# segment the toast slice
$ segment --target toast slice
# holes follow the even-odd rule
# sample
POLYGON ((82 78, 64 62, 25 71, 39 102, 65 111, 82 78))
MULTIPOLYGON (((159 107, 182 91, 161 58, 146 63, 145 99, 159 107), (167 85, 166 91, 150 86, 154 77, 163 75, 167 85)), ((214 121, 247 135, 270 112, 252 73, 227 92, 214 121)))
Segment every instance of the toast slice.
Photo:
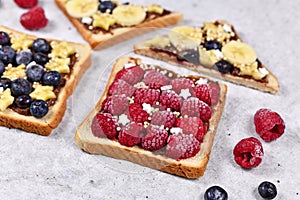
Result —
MULTIPOLYGON (((14 128, 21 129, 25 131, 35 133, 46 136, 50 134, 52 130, 58 126, 62 119, 66 108, 66 102, 68 98, 73 92, 81 77, 91 64, 91 49, 89 45, 43 38, 41 39, 45 39, 52 48, 49 53, 44 53, 49 60, 42 65, 38 64, 40 69, 40 67, 44 68, 43 74, 44 76, 46 72, 53 71, 59 72, 61 78, 58 84, 54 85, 50 83, 46 83, 42 80, 36 81, 30 80, 31 89, 30 94, 26 93, 27 98, 29 95, 33 101, 35 100, 42 99, 47 103, 48 111, 44 116, 33 114, 32 115, 28 104, 25 108, 19 107, 16 102, 19 94, 13 94, 12 86, 5 88, 2 82, 3 79, 8 79, 12 82, 18 78, 29 80, 28 69, 33 65, 37 65, 37 63, 32 61, 28 64, 16 64, 17 61, 13 61, 13 63, 5 64, 5 70, 1 76, 1 90, 0 95, 2 96, 0 99, 1 104, 0 117, 0 125, 10 128, 14 128), (56 58, 60 58, 65 57, 63 60, 67 63, 51 62, 56 58), (3 101, 4 91, 7 95, 5 98, 9 101, 3 101), (20 67, 20 71, 8 71, 11 70, 15 70, 20 67), (37 92, 37 85, 39 85, 39 92, 37 92), (58 52, 53 52, 55 48, 58 52), (64 56, 59 56, 59 54, 64 54, 64 56), (69 56, 67 50, 69 50, 70 55, 69 56), (55 44, 59 46, 54 47, 55 44)), ((32 59, 36 61, 35 54, 38 54, 33 49, 32 44, 38 37, 13 30, 6 27, 0 26, 0 31, 6 33, 10 39, 9 46, 14 48, 17 55, 18 54, 25 49, 33 54, 32 59)))
MULTIPOLYGON (((78 146, 85 151, 92 154, 100 154, 118 159, 127 160, 137 164, 187 178, 198 178, 204 174, 209 158, 214 139, 225 102, 227 88, 225 84, 218 83, 199 76, 181 76, 173 72, 154 65, 143 63, 141 59, 130 57, 123 57, 118 59, 115 63, 108 81, 105 90, 94 108, 79 126, 75 136, 75 141, 78 146), (213 98, 210 108, 212 112, 210 119, 201 119, 208 111, 196 116, 192 114, 188 113, 182 116, 184 106, 177 108, 171 105, 163 107, 165 105, 161 99, 164 99, 163 93, 172 89, 172 85, 166 83, 156 86, 161 81, 158 79, 154 82, 147 82, 151 73, 161 73, 157 76, 166 76, 174 86, 178 83, 178 79, 192 81, 192 87, 186 90, 182 85, 181 93, 174 95, 182 100, 182 105, 189 99, 198 99, 188 92, 198 85, 210 85, 211 88, 218 88, 211 94, 213 98), (186 152, 186 154, 172 154, 170 142, 171 134, 173 137, 182 136, 190 137, 199 142, 194 148, 196 149, 200 147, 197 152, 186 152), (159 103, 154 102, 146 104, 147 98, 141 101, 138 98, 144 98, 138 95, 141 89, 157 88, 152 90, 160 91, 159 103), (154 126, 163 132, 158 134, 162 142, 159 147, 155 146, 147 147, 150 131, 154 126), (117 103, 119 101, 108 101, 108 99, 121 94, 126 97, 129 102, 128 108, 125 107, 122 115, 120 111, 122 104, 117 103), (176 117, 174 124, 168 125, 165 118, 156 121, 158 112, 174 113, 176 117), (101 128, 101 124, 96 116, 110 116, 112 120, 116 124, 107 124, 101 128), (127 82, 127 90, 116 89, 116 85, 119 79, 126 80, 127 82), (136 135, 135 129, 125 128, 134 124, 138 124, 143 128, 142 135, 136 135), (126 133, 136 139, 134 143, 126 143, 126 133), (196 131, 186 132, 189 126, 193 126, 200 121, 201 123, 196 126, 196 131), (142 104, 140 107, 143 111, 136 109, 130 110, 134 104, 142 104), (195 136, 199 127, 204 127, 202 134, 195 136), (182 123, 184 118, 185 123, 187 119, 196 122, 188 125, 182 123), (136 90, 128 93, 131 87, 128 87, 128 83, 132 84, 136 90), (138 76, 138 69, 142 68, 144 72, 138 76), (144 120, 140 120, 147 112, 148 114, 144 120), (106 109, 111 105, 115 110, 106 109), (115 131, 114 135, 110 134, 112 129, 115 131), (113 102, 117 102, 115 107, 113 102), (166 139, 164 134, 169 138, 166 139), (135 72, 131 72, 134 68, 135 72)), ((127 141, 134 141, 132 138, 127 141)), ((190 148, 187 144, 186 148, 190 148)))
POLYGON ((273 74, 258 58, 253 48, 243 42, 234 28, 229 22, 220 20, 207 23, 200 27, 176 27, 169 34, 156 36, 152 39, 135 44, 134 49, 135 53, 165 61, 180 66, 185 67, 203 74, 207 75, 266 92, 275 93, 279 92, 279 84, 276 77, 273 74))
POLYGON ((88 0, 88 3, 92 10, 88 13, 84 13, 78 8, 73 9, 74 4, 78 4, 77 7, 82 7, 83 0, 55 0, 56 3, 82 36, 91 46, 94 50, 98 50, 109 47, 115 44, 131 38, 141 34, 155 30, 164 27, 176 24, 180 22, 182 18, 182 14, 166 10, 157 5, 141 6, 136 6, 131 4, 127 5, 121 4, 116 1, 107 1, 112 4, 114 10, 119 10, 119 12, 115 12, 109 9, 102 12, 98 10, 99 5, 99 1, 95 0, 88 0), (123 10, 127 12, 126 16, 120 16, 123 10), (117 17, 113 16, 117 15, 117 17))

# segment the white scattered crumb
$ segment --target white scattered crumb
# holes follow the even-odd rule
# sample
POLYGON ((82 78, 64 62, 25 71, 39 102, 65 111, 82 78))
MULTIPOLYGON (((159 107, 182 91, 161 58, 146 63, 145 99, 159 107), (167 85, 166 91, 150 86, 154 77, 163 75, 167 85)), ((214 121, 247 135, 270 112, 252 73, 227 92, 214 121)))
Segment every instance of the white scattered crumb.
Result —
POLYGON ((212 50, 216 57, 220 59, 222 59, 224 57, 222 52, 220 50, 216 49, 214 50, 212 50))
POLYGON ((224 23, 223 28, 226 32, 232 32, 232 29, 230 25, 226 24, 225 25, 224 23))
POLYGON ((179 95, 180 96, 184 98, 185 99, 186 99, 191 96, 191 94, 188 88, 186 89, 182 89, 179 95))
POLYGON ((33 65, 34 65, 38 64, 34 61, 30 62, 26 67, 26 69, 33 65))
POLYGON ((123 125, 124 126, 130 122, 130 121, 127 116, 126 114, 121 114, 118 119, 118 123, 123 125))
POLYGON ((181 128, 177 127, 172 127, 170 130, 170 131, 172 134, 176 134, 183 133, 181 128))
POLYGON ((84 24, 88 24, 89 26, 92 22, 94 20, 90 17, 83 17, 81 20, 81 22, 84 24))
POLYGON ((137 65, 134 63, 127 63, 125 64, 124 65, 125 70, 127 68, 129 68, 137 65))
POLYGON ((153 109, 151 105, 146 103, 143 103, 142 106, 144 111, 146 111, 149 115, 151 113, 153 109))
POLYGON ((198 85, 207 84, 208 83, 207 79, 201 78, 197 80, 196 83, 198 85))
POLYGON ((0 94, 3 93, 4 89, 3 87, 0 87, 0 94))
POLYGON ((269 74, 269 72, 264 68, 258 68, 259 72, 265 76, 269 74))
POLYGON ((163 86, 159 89, 164 90, 171 90, 172 89, 172 85, 166 85, 164 86, 163 86))

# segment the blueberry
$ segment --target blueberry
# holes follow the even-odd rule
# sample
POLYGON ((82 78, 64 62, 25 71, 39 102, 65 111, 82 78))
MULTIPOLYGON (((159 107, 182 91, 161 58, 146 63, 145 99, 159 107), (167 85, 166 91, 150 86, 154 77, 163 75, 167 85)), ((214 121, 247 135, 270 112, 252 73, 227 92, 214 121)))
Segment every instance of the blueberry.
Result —
POLYGON ((228 62, 224 60, 222 60, 218 61, 216 64, 215 62, 214 68, 215 68, 220 72, 224 74, 226 73, 230 73, 234 70, 234 66, 228 62))
POLYGON ((10 38, 8 34, 6 32, 0 31, 0 45, 9 45, 10 43, 10 38))
POLYGON ((0 78, 2 76, 4 71, 5 71, 5 67, 4 63, 0 60, 0 78))
POLYGON ((218 49, 221 50, 222 46, 218 41, 212 40, 208 40, 210 41, 206 41, 204 44, 204 48, 205 46, 206 50, 218 49))
POLYGON ((57 71, 47 71, 49 72, 45 72, 43 76, 42 81, 44 85, 51 85, 56 86, 60 83, 61 79, 61 74, 57 71))
POLYGON ((258 191, 262 198, 263 197, 265 199, 274 199, 277 195, 277 191, 276 187, 273 183, 266 181, 265 181, 261 183, 258 188, 258 191))
POLYGON ((18 65, 22 64, 27 65, 31 62, 32 58, 32 54, 30 50, 22 50, 18 52, 16 56, 16 62, 18 65))
POLYGON ((3 87, 4 89, 4 90, 11 87, 11 80, 7 78, 0 78, 0 87, 3 87))
POLYGON ((44 54, 40 52, 36 53, 35 53, 33 57, 33 59, 36 63, 41 65, 44 66, 49 60, 49 58, 47 54, 44 54))
POLYGON ((20 108, 28 108, 32 102, 32 98, 28 95, 20 95, 22 96, 18 96, 15 100, 15 104, 20 108))
POLYGON ((44 116, 48 113, 49 107, 48 109, 48 105, 45 101, 41 100, 35 100, 31 103, 30 107, 30 111, 31 115, 32 115, 37 118, 40 118, 44 116))
POLYGON ((30 83, 30 82, 23 78, 19 78, 15 80, 11 83, 11 89, 12 95, 16 97, 21 95, 28 94, 31 92, 32 88, 31 84, 30 83))
POLYGON ((39 52, 47 54, 49 53, 51 49, 48 41, 44 39, 40 38, 36 38, 38 39, 35 39, 32 45, 32 47, 34 51, 35 52, 39 52))
POLYGON ((197 50, 188 50, 180 52, 179 51, 177 58, 180 61, 187 61, 194 64, 198 65, 200 64, 199 57, 200 59, 199 51, 197 50))
POLYGON ((99 12, 106 13, 107 10, 111 11, 109 12, 112 13, 112 12, 116 6, 112 1, 101 1, 99 6, 98 9, 99 10, 101 11, 99 12))
POLYGON ((226 200, 228 199, 228 195, 226 191, 222 188, 218 186, 213 186, 209 188, 208 188, 205 193, 204 195, 204 199, 207 200, 226 200))
POLYGON ((15 50, 13 49, 9 46, 2 46, 0 49, 0 60, 5 64, 13 63, 15 58, 16 54, 15 50))
POLYGON ((40 65, 37 64, 33 65, 29 65, 31 66, 27 67, 26 74, 28 80, 32 82, 39 82, 41 80, 44 73, 44 68, 40 65))

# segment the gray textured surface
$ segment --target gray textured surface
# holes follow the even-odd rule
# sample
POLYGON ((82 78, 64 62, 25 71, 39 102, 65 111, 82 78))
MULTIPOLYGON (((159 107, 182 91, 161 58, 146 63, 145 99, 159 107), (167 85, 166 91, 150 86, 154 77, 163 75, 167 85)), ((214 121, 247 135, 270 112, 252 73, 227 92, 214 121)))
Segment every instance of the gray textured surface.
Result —
MULTIPOLYGON (((55 129, 49 137, 44 137, 27 133, 17 130, 0 127, 0 199, 203 199, 204 190, 212 185, 217 184, 226 189, 229 194, 229 199, 259 199, 256 189, 260 182, 266 180, 274 182, 278 189, 278 200, 295 200, 300 199, 300 179, 299 170, 300 160, 299 113, 300 109, 299 98, 300 94, 299 81, 300 30, 298 21, 300 17, 300 6, 299 1, 272 0, 268 1, 229 0, 195 1, 175 1, 170 4, 166 1, 154 1, 164 6, 184 13, 184 20, 181 24, 199 25, 204 21, 208 21, 216 19, 225 19, 233 23, 239 33, 246 42, 253 46, 260 58, 278 78, 281 86, 280 92, 276 95, 272 95, 235 85, 229 84, 227 103, 218 130, 210 159, 205 176, 197 180, 189 180, 170 175, 129 163, 101 156, 90 155, 82 152, 75 144, 73 139, 76 127, 84 118, 94 105, 102 91, 110 71, 111 63, 117 56, 130 52, 133 43, 142 39, 141 37, 125 42, 104 50, 93 53, 93 63, 90 69, 86 73, 74 94, 68 101, 68 108, 59 127, 55 129), (232 154, 233 147, 240 139, 252 136, 257 137, 253 123, 253 114, 262 106, 279 112, 286 122, 286 134, 279 139, 270 143, 263 142, 265 153, 262 164, 258 168, 251 170, 244 170, 235 164, 232 154)), ((45 9, 50 24, 45 29, 33 32, 27 32, 46 37, 84 42, 62 13, 58 10, 52 1, 47 0, 39 2, 45 9)), ((0 24, 5 25, 18 30, 25 31, 19 23, 19 17, 25 10, 19 8, 11 1, 5 0, 0 7, 0 24)), ((186 70, 180 70, 184 74, 193 73, 186 70)), ((136 3, 142 3, 147 1, 136 1, 136 3)))

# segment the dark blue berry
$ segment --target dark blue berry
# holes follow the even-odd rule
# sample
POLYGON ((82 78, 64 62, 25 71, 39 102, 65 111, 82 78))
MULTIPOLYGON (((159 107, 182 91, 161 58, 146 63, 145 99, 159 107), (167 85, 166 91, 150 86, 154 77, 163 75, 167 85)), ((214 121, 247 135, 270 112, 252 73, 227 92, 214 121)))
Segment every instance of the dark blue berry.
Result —
POLYGON ((59 84, 61 80, 61 74, 57 71, 47 71, 49 72, 45 72, 43 76, 42 81, 44 85, 51 85, 55 86, 59 85, 59 84))
POLYGON ((274 199, 277 195, 277 190, 276 186, 272 183, 267 181, 265 181, 261 183, 258 188, 258 191, 262 198, 263 197, 265 199, 274 199))
POLYGON ((31 92, 32 88, 31 84, 30 83, 30 82, 23 78, 19 78, 17 79, 13 81, 12 81, 11 85, 11 89, 12 95, 16 97, 21 95, 28 94, 31 92))
POLYGON ((234 70, 234 66, 228 62, 224 60, 222 60, 218 61, 216 64, 215 62, 214 68, 215 68, 220 72, 224 74, 226 73, 230 73, 234 70))
POLYGON ((7 78, 0 78, 0 87, 3 87, 4 90, 11 87, 11 80, 7 78))
POLYGON ((18 96, 15 100, 15 104, 20 108, 27 108, 31 105, 32 101, 32 98, 28 95, 20 95, 22 96, 18 96))
POLYGON ((187 50, 185 51, 179 52, 177 56, 177 59, 180 61, 185 61, 198 65, 201 63, 199 61, 200 55, 198 50, 187 50))
POLYGON ((36 63, 41 65, 44 66, 49 60, 49 58, 47 54, 44 54, 40 52, 36 53, 35 53, 33 57, 33 59, 36 63))
POLYGON ((112 12, 116 6, 112 1, 101 1, 99 6, 98 9, 99 10, 101 11, 99 12, 106 13, 108 9, 110 12, 111 14, 112 12))
POLYGON ((0 49, 0 59, 3 63, 7 65, 7 64, 12 63, 14 62, 16 54, 15 50, 13 49, 9 46, 2 46, 0 49))
POLYGON ((218 49, 221 50, 222 46, 218 41, 212 40, 208 40, 210 41, 206 41, 204 44, 204 48, 205 46, 206 50, 218 49))
POLYGON ((22 50, 18 52, 16 56, 16 61, 17 65, 18 65, 22 64, 27 65, 31 62, 32 58, 32 54, 30 50, 22 50))
POLYGON ((209 188, 206 191, 204 195, 204 199, 207 200, 226 200, 228 199, 228 195, 226 191, 224 189, 219 186, 213 186, 209 188))
POLYGON ((48 109, 48 105, 45 101, 41 100, 35 100, 31 103, 30 107, 30 111, 31 115, 32 115, 37 118, 40 118, 44 116, 48 113, 49 107, 48 109))
POLYGON ((0 31, 0 45, 9 45, 10 43, 10 38, 8 34, 6 32, 0 31))
POLYGON ((34 52, 39 52, 47 54, 49 53, 51 49, 48 41, 44 39, 40 38, 36 38, 38 39, 35 39, 32 45, 32 50, 33 48, 34 52))
POLYGON ((5 71, 5 67, 4 63, 0 60, 0 78, 2 76, 4 71, 5 71))
POLYGON ((39 82, 42 78, 44 73, 44 69, 41 65, 35 64, 36 65, 31 65, 27 68, 26 73, 27 79, 32 82, 39 82))

